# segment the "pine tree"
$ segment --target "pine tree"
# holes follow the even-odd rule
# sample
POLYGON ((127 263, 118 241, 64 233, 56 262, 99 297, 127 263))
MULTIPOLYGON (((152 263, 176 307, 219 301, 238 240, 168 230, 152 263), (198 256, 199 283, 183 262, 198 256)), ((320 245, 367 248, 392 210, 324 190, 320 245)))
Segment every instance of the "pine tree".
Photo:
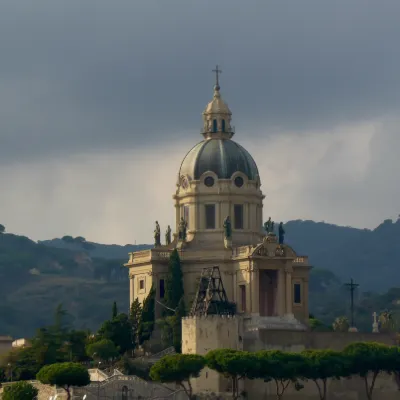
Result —
POLYGON ((118 314, 118 312, 117 303, 114 301, 112 309, 112 318, 116 318, 118 314))
POLYGON ((142 307, 137 297, 133 302, 131 306, 130 313, 130 322, 132 329, 132 342, 136 348, 137 344, 138 346, 138 336, 139 326, 142 314, 142 307))
MULTIPOLYGON (((184 296, 183 277, 180 259, 177 249, 174 249, 170 256, 169 263, 168 268, 169 266, 168 275, 166 281, 166 286, 164 300, 164 305, 172 309, 176 310, 182 297, 184 296)), ((165 309, 165 314, 170 315, 173 313, 165 309)))
POLYGON ((139 324, 138 329, 138 339, 140 346, 145 341, 150 339, 152 333, 154 328, 155 318, 155 296, 156 292, 153 286, 150 291, 143 304, 142 313, 139 324))

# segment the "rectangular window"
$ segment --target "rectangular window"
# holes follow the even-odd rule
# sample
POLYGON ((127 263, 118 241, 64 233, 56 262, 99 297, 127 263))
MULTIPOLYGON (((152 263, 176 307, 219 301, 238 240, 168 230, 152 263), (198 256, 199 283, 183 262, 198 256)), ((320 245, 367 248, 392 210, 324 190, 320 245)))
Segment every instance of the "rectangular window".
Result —
POLYGON ((144 290, 145 286, 145 284, 144 280, 139 280, 139 288, 140 290, 144 290))
POLYGON ((159 293, 160 299, 163 299, 165 294, 165 286, 164 279, 160 279, 159 286, 159 293))
POLYGON ((246 286, 244 285, 239 285, 240 295, 240 301, 241 311, 244 312, 246 311, 246 286))
POLYGON ((190 208, 189 207, 191 206, 187 205, 184 205, 183 208, 183 217, 186 222, 187 226, 188 228, 189 226, 189 212, 190 208))
POLYGON ((239 204, 240 205, 236 204, 235 206, 234 204, 234 228, 237 229, 243 229, 243 205, 239 204))
POLYGON ((301 284, 299 283, 295 283, 293 288, 294 290, 294 303, 297 304, 301 304, 301 284))
POLYGON ((215 229, 216 222, 215 213, 215 205, 213 204, 208 204, 206 205, 205 206, 205 215, 206 229, 215 229))

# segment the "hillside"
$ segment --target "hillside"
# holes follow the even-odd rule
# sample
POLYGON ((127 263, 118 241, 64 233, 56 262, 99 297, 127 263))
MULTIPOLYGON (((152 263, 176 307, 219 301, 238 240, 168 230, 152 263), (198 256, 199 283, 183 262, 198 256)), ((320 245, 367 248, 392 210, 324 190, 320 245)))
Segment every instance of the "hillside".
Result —
POLYGON ((117 301, 121 311, 129 309, 129 291, 127 270, 122 266, 128 256, 107 259, 92 257, 82 245, 77 245, 72 249, 47 246, 42 243, 36 243, 28 238, 11 234, 0 234, 0 334, 9 334, 15 337, 32 335, 37 328, 50 323, 56 305, 62 303, 74 318, 74 326, 82 328, 96 329, 109 315, 113 301, 117 301))
MULTIPOLYGON (((50 323, 56 304, 61 303, 72 314, 76 328, 97 329, 100 323, 110 316, 112 301, 117 301, 120 310, 128 310, 129 290, 127 270, 121 266, 127 261, 128 252, 148 248, 152 245, 106 245, 90 242, 80 237, 74 239, 69 236, 37 243, 25 237, 9 234, 0 234, 0 334, 10 334, 14 336, 29 336, 39 327, 50 323)), ((372 312, 390 309, 396 312, 399 307, 400 289, 400 272, 397 264, 400 254, 400 248, 397 244, 400 238, 400 222, 385 221, 374 230, 364 230, 308 221, 290 221, 285 225, 287 242, 300 254, 309 255, 313 269, 310 280, 310 311, 329 325, 336 316, 349 314, 349 295, 343 284, 353 277, 360 285, 357 296, 357 316, 358 326, 370 330, 372 312), (370 292, 387 292, 382 294, 370 292)))

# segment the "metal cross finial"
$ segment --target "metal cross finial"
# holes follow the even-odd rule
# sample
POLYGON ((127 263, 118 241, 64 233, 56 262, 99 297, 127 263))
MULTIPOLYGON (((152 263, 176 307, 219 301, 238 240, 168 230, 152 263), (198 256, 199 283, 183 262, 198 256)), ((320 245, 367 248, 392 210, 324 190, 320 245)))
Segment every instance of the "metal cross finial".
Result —
POLYGON ((216 65, 216 69, 215 69, 211 71, 216 73, 216 85, 219 86, 219 74, 222 73, 222 70, 220 70, 218 65, 216 65))
POLYGON ((351 326, 354 327, 354 294, 355 290, 359 285, 354 282, 352 278, 351 277, 350 283, 346 283, 345 286, 346 286, 350 289, 351 303, 351 326))

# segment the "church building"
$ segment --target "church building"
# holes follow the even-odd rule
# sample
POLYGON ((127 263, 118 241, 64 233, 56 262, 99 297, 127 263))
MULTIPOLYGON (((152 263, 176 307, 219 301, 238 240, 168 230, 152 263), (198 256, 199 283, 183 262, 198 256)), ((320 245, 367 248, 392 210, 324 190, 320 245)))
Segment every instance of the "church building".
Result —
MULTIPOLYGON (((232 112, 222 98, 219 77, 220 71, 217 66, 213 97, 203 112, 202 140, 193 146, 184 157, 178 172, 175 192, 173 198, 175 209, 175 232, 172 238, 169 226, 165 236, 165 244, 160 241, 160 228, 157 221, 155 232, 155 245, 152 249, 130 253, 129 261, 125 265, 129 270, 131 304, 137 297, 142 303, 154 285, 156 289, 156 299, 162 304, 165 289, 169 256, 175 247, 179 251, 184 279, 185 302, 188 308, 193 303, 199 284, 199 279, 204 268, 218 266, 225 291, 229 301, 236 303, 237 313, 247 317, 258 327, 277 326, 292 329, 305 330, 308 322, 308 283, 310 267, 306 256, 296 254, 294 250, 284 242, 284 229, 282 224, 276 224, 270 219, 265 223, 263 200, 262 183, 256 163, 248 151, 234 140, 235 130, 232 124, 232 112)), ((156 310, 158 317, 161 312, 160 306, 156 310)))

